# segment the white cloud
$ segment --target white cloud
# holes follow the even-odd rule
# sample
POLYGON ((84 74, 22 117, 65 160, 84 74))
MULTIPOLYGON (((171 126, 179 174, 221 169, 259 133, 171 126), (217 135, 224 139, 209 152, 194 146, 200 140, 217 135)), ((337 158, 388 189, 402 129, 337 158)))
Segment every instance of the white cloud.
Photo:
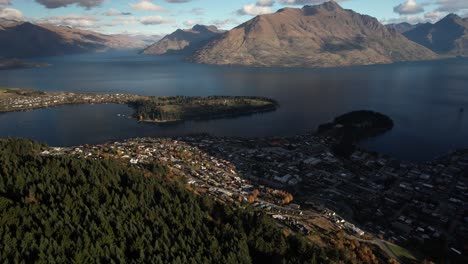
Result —
POLYGON ((194 15, 201 16, 205 14, 205 10, 202 8, 194 8, 190 10, 190 13, 194 15))
POLYGON ((438 5, 438 9, 437 7, 436 11, 447 12, 457 12, 466 9, 468 9, 468 1, 466 0, 438 0, 436 4, 438 5))
POLYGON ((424 14, 424 18, 428 21, 433 23, 438 21, 442 18, 444 14, 440 12, 436 11, 432 12, 428 12, 424 14))
POLYGON ((56 8, 65 7, 69 5, 76 4, 80 6, 89 9, 99 6, 106 0, 34 0, 37 2, 43 5, 47 8, 53 9, 56 8))
POLYGON ((0 9, 0 18, 15 20, 24 20, 24 17, 21 11, 18 10, 13 8, 2 8, 4 9, 0 9))
POLYGON ((192 20, 187 20, 183 22, 184 26, 189 27, 191 27, 197 24, 198 23, 192 20))
POLYGON ((256 3, 257 6, 270 7, 272 7, 275 3, 275 1, 273 0, 258 0, 256 3))
POLYGON ((423 18, 420 16, 409 15, 407 16, 401 16, 397 18, 387 19, 383 19, 379 21, 383 24, 396 24, 406 22, 412 24, 424 23, 429 22, 428 19, 423 18))
POLYGON ((139 19, 140 23, 144 25, 155 25, 172 23, 174 22, 173 20, 164 18, 160 16, 146 16, 139 19))
POLYGON ((393 11, 401 15, 405 15, 416 14, 424 12, 424 8, 418 4, 417 4, 415 0, 407 0, 407 1, 394 7, 393 11))
POLYGON ((112 20, 117 24, 115 25, 132 25, 137 23, 138 21, 138 19, 136 17, 132 16, 127 16, 123 17, 118 17, 112 20))
MULTIPOLYGON (((279 3, 283 5, 308 5, 319 4, 330 1, 328 0, 280 0, 279 3)), ((333 2, 343 2, 348 0, 336 0, 333 2)))
POLYGON ((150 1, 148 0, 142 0, 136 3, 130 4, 130 7, 136 10, 143 11, 147 11, 162 12, 166 10, 162 7, 154 4, 150 1))
POLYGON ((240 22, 235 19, 229 18, 228 19, 220 20, 215 20, 211 21, 211 24, 214 25, 219 28, 225 28, 229 26, 232 26, 240 24, 238 23, 240 22))
POLYGON ((34 22, 44 24, 49 24, 59 26, 65 26, 77 28, 96 28, 100 27, 96 24, 99 20, 97 17, 93 16, 70 14, 71 15, 67 15, 48 17, 42 18, 34 20, 34 22))
POLYGON ((122 12, 116 9, 112 8, 102 13, 103 15, 108 16, 128 16, 132 14, 129 12, 122 12))
POLYGON ((255 4, 247 4, 237 11, 237 14, 242 15, 247 15, 254 16, 263 14, 272 13, 272 11, 271 7, 267 6, 259 6, 255 4))

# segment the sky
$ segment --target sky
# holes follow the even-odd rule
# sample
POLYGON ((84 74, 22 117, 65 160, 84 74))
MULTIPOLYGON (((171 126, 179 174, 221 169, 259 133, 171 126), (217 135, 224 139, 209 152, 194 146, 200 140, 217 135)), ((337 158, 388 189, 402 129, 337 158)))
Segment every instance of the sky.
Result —
MULTIPOLYGON (((299 7, 321 3, 325 0, 130 0, 126 1, 122 0, 0 0, 0 18, 28 21, 36 23, 46 23, 87 29, 107 34, 115 34, 126 33, 131 34, 162 35, 170 33, 178 28, 189 28, 196 24, 215 25, 222 29, 230 29, 248 20, 257 15, 274 12, 282 7, 299 7)), ((468 16, 468 0, 335 0, 345 8, 376 17, 383 23, 408 22, 412 23, 427 22, 435 22, 449 13, 456 13, 464 17, 468 16)))

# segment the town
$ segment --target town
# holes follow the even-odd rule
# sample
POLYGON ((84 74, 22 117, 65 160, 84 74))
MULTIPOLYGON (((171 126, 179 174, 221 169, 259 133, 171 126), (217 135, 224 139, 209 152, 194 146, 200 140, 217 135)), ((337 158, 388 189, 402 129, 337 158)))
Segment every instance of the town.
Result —
POLYGON ((128 94, 90 94, 67 92, 44 92, 36 90, 22 89, 0 88, 0 112, 8 112, 28 110, 51 107, 69 104, 87 104, 110 103, 125 104, 145 97, 141 96, 128 94))
POLYGON ((88 145, 68 148, 54 148, 44 151, 42 155, 70 155, 82 158, 102 159, 117 158, 139 167, 156 161, 166 165, 176 174, 186 178, 187 182, 199 192, 208 194, 222 201, 237 204, 247 204, 265 212, 282 224, 297 232, 309 234, 327 222, 332 229, 346 231, 349 235, 378 245, 390 254, 386 242, 418 250, 417 244, 445 239, 448 252, 458 258, 464 258, 464 244, 468 236, 466 208, 467 204, 468 168, 468 151, 459 151, 433 161, 420 164, 400 161, 363 150, 356 151, 349 159, 341 159, 332 154, 325 138, 310 134, 285 138, 218 138, 205 135, 190 136, 179 138, 144 138, 93 146, 88 145))

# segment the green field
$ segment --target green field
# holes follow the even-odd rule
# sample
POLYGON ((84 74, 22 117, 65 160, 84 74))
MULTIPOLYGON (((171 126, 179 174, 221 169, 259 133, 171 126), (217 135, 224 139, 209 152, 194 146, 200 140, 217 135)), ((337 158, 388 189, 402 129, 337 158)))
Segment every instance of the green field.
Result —
POLYGON ((397 245, 390 243, 386 243, 387 247, 399 258, 403 260, 407 260, 416 261, 417 259, 412 253, 405 249, 397 245))

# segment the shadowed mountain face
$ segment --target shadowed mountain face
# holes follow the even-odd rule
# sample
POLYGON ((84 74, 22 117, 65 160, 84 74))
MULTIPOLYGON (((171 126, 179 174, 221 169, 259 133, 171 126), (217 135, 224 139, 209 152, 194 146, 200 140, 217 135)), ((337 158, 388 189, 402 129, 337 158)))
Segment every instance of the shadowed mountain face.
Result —
POLYGON ((397 31, 402 34, 408 31, 416 28, 424 24, 419 23, 417 24, 412 24, 405 22, 401 22, 403 23, 389 24, 385 26, 389 29, 393 29, 397 31))
POLYGON ((272 14, 258 16, 226 33, 206 45, 195 53, 191 60, 201 63, 230 65, 231 64, 261 66, 288 66, 311 67, 326 67, 386 63, 431 59, 437 56, 428 49, 409 40, 395 30, 388 29, 372 17, 356 13, 351 10, 345 10, 332 0, 321 5, 311 6, 306 6, 300 9, 286 8, 272 14))
POLYGON ((197 49, 201 47, 209 41, 225 32, 217 29, 215 26, 210 26, 196 25, 191 29, 183 30, 179 29, 150 46, 143 51, 144 54, 160 55, 164 54, 173 53, 183 53, 187 54, 193 52, 197 49))
POLYGON ((406 32, 404 34, 407 38, 428 48, 436 52, 441 54, 461 56, 468 56, 468 19, 464 19, 454 14, 450 14, 435 24, 427 23, 406 32))
POLYGON ((4 20, 0 19, 0 57, 15 57, 19 58, 61 55, 79 53, 103 51, 111 49, 135 49, 145 47, 145 42, 125 35, 105 35, 90 31, 58 26, 46 25, 38 25, 27 22, 20 22, 4 20))

